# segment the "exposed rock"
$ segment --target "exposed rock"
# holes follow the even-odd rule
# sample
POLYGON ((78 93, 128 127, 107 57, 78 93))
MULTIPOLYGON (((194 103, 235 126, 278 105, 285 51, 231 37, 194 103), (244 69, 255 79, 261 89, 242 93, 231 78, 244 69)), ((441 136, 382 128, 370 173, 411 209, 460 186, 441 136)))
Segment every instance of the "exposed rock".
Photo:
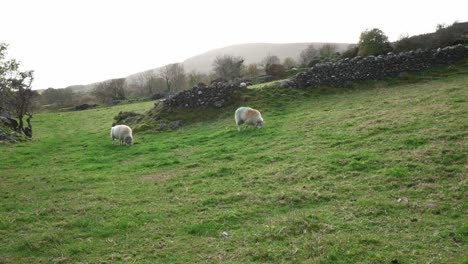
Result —
POLYGON ((279 85, 280 88, 287 88, 295 86, 295 85, 294 81, 290 80, 287 80, 282 82, 279 85))
POLYGON ((0 126, 0 141, 9 140, 10 140, 10 138, 7 132, 8 131, 3 130, 0 126))
POLYGON ((177 121, 173 121, 169 122, 169 127, 172 129, 176 129, 183 125, 183 122, 180 120, 175 120, 177 121))
POLYGON ((406 197, 402 197, 398 199, 397 202, 400 203, 408 203, 409 201, 410 200, 406 197))
POLYGON ((157 100, 162 99, 166 96, 163 95, 165 94, 157 93, 151 96, 152 101, 153 100, 157 100))
POLYGON ((0 116, 0 122, 14 130, 18 127, 18 123, 15 119, 8 117, 0 116))
POLYGON ((1 112, 0 113, 0 117, 2 117, 11 118, 11 114, 9 112, 5 111, 1 112))
POLYGON ((2 124, 8 127, 14 131, 16 131, 18 128, 19 124, 17 120, 13 118, 12 117, 10 113, 5 111, 5 112, 0 113, 0 124, 2 124))
POLYGON ((14 130, 13 130, 8 126, 0 122, 0 144, 9 142, 10 143, 15 143, 19 141, 24 141, 29 139, 22 133, 15 132, 14 130))
POLYGON ((130 112, 120 111, 117 116, 114 117, 115 122, 111 125, 113 126, 123 124, 127 125, 138 122, 139 121, 142 119, 143 119, 143 115, 134 112, 130 112))
POLYGON ((125 102, 125 100, 113 100, 109 102, 109 105, 115 105, 125 102))
POLYGON ((214 102, 214 106, 220 108, 224 105, 225 102, 222 98, 221 100, 214 102))

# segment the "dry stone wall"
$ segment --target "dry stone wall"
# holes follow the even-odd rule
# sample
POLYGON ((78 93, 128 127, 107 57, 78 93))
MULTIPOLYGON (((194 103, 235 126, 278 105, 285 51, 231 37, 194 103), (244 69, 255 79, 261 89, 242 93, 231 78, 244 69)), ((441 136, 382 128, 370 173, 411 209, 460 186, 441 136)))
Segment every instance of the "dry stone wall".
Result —
POLYGON ((200 107, 222 107, 232 98, 233 94, 246 88, 239 86, 241 85, 219 82, 206 86, 195 86, 188 90, 183 91, 177 94, 166 99, 164 103, 166 105, 172 107, 195 108, 200 107))
MULTIPOLYGON (((468 58, 468 48, 462 45, 458 45, 435 50, 418 50, 396 54, 392 53, 385 55, 361 57, 357 57, 350 59, 343 59, 333 63, 324 63, 318 64, 304 72, 299 73, 294 77, 280 84, 280 87, 287 88, 287 87, 310 88, 322 86, 341 86, 351 81, 376 80, 394 76, 404 72, 418 71, 438 65, 443 65, 452 64, 462 59, 468 58)), ((216 82, 208 86, 200 85, 184 91, 165 99, 164 105, 170 107, 194 108, 203 107, 223 107, 232 97, 237 92, 241 91, 246 88, 241 86, 237 83, 216 82)))
POLYGON ((326 63, 318 64, 304 72, 299 73, 293 78, 282 83, 280 87, 285 87, 312 88, 322 86, 340 86, 351 81, 376 80, 396 76, 403 72, 417 71, 440 65, 445 65, 452 64, 463 59, 468 58, 468 47, 461 45, 457 45, 435 50, 420 50, 399 53, 397 54, 389 53, 385 55, 361 57, 357 57, 350 59, 343 59, 333 63, 326 63))

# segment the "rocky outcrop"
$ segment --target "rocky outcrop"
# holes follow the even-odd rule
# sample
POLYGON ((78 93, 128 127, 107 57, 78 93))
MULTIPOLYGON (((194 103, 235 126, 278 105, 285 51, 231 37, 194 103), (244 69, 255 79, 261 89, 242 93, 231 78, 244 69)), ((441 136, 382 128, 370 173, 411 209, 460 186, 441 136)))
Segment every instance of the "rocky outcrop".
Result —
POLYGON ((282 83, 281 87, 312 88, 322 86, 340 86, 352 81, 377 80, 389 77, 394 77, 404 72, 418 71, 439 65, 445 65, 452 64, 463 59, 468 58, 468 48, 462 45, 458 45, 434 50, 418 50, 394 54, 390 52, 386 55, 359 57, 360 56, 350 59, 343 59, 333 63, 324 63, 318 64, 304 72, 299 73, 293 78, 286 82, 282 83))
POLYGON ((75 110, 84 110, 96 107, 98 105, 96 104, 88 104, 84 103, 86 104, 80 104, 82 105, 75 106, 75 110))
POLYGON ((112 126, 119 125, 129 125, 137 122, 143 119, 144 115, 140 114, 134 112, 120 111, 117 116, 114 117, 115 122, 113 122, 112 126))

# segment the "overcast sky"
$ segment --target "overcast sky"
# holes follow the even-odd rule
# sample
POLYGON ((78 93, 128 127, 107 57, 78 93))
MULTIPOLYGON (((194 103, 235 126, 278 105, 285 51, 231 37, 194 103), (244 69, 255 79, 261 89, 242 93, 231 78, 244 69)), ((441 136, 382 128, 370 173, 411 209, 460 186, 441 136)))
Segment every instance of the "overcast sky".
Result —
POLYGON ((262 42, 280 43, 297 42, 333 42, 356 43, 362 30, 375 27, 382 29, 393 42, 403 33, 411 35, 432 32, 438 23, 450 24, 456 21, 463 22, 468 21, 468 1, 447 0, 443 1, 358 1, 317 1, 307 0, 261 1, 251 0, 215 1, 203 0, 183 1, 177 0, 157 1, 79 0, 75 1, 59 0, 0 0, 0 41, 9 44, 9 57, 21 60, 24 70, 34 69, 36 76, 34 88, 39 89, 50 87, 59 88, 75 84, 87 84, 112 78, 125 77, 133 73, 177 62, 212 49, 235 44, 262 42))

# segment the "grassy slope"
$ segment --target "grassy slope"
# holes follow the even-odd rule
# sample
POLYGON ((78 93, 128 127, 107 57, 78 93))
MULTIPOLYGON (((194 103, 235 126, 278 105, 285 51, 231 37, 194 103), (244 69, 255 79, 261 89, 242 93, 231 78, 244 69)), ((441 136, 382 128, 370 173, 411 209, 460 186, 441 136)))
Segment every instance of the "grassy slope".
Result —
POLYGON ((309 92, 256 89, 249 92, 247 104, 261 109, 266 122, 263 130, 248 129, 239 133, 235 130, 231 107, 215 120, 189 125, 176 131, 159 133, 136 133, 133 147, 112 146, 108 135, 113 116, 122 109, 144 112, 152 103, 142 103, 76 112, 40 114, 34 118, 35 139, 31 142, 0 147, 0 262, 99 262, 159 262, 163 263, 220 262, 244 263, 249 262, 388 263, 395 258, 401 263, 459 263, 466 260, 468 230, 466 188, 468 65, 466 61, 456 67, 447 67, 414 76, 408 81, 386 81, 365 83, 349 89, 322 89, 309 92), (409 203, 397 203, 400 197, 408 197, 409 203), (229 233, 228 239, 220 235, 224 230, 229 233))

